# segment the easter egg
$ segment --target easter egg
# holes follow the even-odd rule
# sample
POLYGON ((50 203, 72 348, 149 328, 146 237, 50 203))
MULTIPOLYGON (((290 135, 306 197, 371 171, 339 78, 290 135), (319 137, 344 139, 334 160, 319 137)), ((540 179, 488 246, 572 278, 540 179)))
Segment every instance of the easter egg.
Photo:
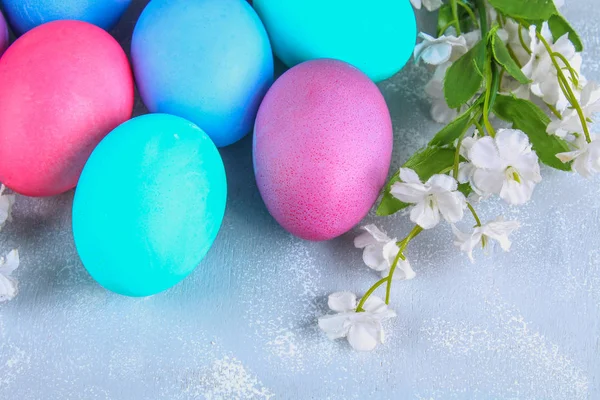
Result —
POLYGON ((6 12, 7 17, 16 33, 22 34, 38 26, 48 22, 59 20, 78 20, 88 22, 106 30, 112 29, 117 23, 131 2, 131 0, 1 0, 6 12))
POLYGON ((266 27, 276 56, 289 67, 308 60, 322 58, 338 59, 354 65, 376 82, 389 78, 401 69, 411 57, 415 45, 417 32, 415 15, 409 0, 379 0, 375 1, 353 0, 254 0, 253 5, 266 27))
POLYGON ((137 84, 143 101, 151 112, 163 112, 183 117, 195 123, 207 133, 218 147, 226 146, 237 141, 251 131, 259 105, 273 79, 273 58, 267 35, 261 22, 251 6, 244 0, 153 0, 148 4, 137 23, 133 34, 131 55, 137 84))
POLYGON ((9 39, 9 35, 7 25, 3 15, 1 11, 0 12, 0 56, 1 56, 8 46, 9 39))
POLYGON ((155 294, 171 287, 186 277, 201 261, 211 246, 219 230, 225 210, 227 185, 224 167, 219 152, 208 136, 194 124, 179 117, 163 114, 150 114, 135 118, 119 126, 101 141, 86 163, 76 190, 73 207, 73 232, 77 251, 86 269, 97 282, 107 289, 120 294, 137 297, 155 294))
POLYGON ((131 117, 134 103, 133 79, 126 55, 120 46, 108 33, 93 25, 78 21, 55 21, 35 28, 21 37, 8 49, 0 60, 0 150, 0 182, 19 193, 30 196, 51 196, 67 191, 75 186, 80 173, 89 155, 100 140, 114 128, 131 117))
POLYGON ((270 213, 283 228, 301 238, 315 241, 332 239, 348 231, 364 218, 376 200, 380 191, 385 183, 391 160, 393 137, 391 120, 387 106, 378 88, 367 76, 351 65, 337 60, 321 59, 303 63, 289 70, 276 81, 266 95, 259 110, 254 131, 253 158, 256 181, 262 197, 270 213))

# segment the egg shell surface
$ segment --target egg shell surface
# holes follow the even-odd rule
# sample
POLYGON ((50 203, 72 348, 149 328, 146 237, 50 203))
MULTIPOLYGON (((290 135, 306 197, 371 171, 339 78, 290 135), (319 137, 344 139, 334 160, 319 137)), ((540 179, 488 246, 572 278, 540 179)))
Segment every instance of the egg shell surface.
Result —
POLYGON ((132 0, 1 0, 8 19, 15 32, 20 35, 38 26, 48 22, 59 20, 78 20, 88 22, 106 30, 112 29, 117 23, 130 4, 132 0))
POLYGON ((289 67, 308 60, 322 58, 331 58, 345 61, 360 69, 376 82, 389 78, 400 70, 408 61, 412 55, 416 40, 417 31, 415 15, 409 0, 379 0, 375 1, 359 0, 254 0, 253 5, 266 27, 276 56, 289 67))
POLYGON ((393 135, 390 115, 384 99, 376 85, 364 74, 349 64, 337 60, 321 59, 303 63, 289 70, 276 81, 267 94, 259 110, 254 131, 253 157, 256 180, 263 199, 270 213, 284 229, 301 238, 315 241, 332 239, 350 230, 365 217, 386 181, 392 155, 393 135))
POLYGON ((260 102, 273 81, 273 57, 268 37, 260 20, 250 5, 244 0, 153 0, 146 7, 136 25, 133 36, 131 52, 136 80, 142 99, 150 111, 167 113, 183 117, 195 123, 207 133, 218 147, 226 146, 237 141, 251 131, 260 102))
POLYGON ((30 196, 51 196, 67 191, 76 185, 79 175, 89 155, 100 140, 114 128, 131 117, 134 103, 133 77, 126 55, 118 43, 105 31, 93 25, 78 21, 56 21, 35 28, 21 37, 8 49, 0 60, 0 150, 0 182, 19 193, 30 196))
POLYGON ((0 12, 0 56, 1 56, 8 46, 9 40, 9 34, 7 25, 4 17, 1 11, 0 12))
POLYGON ((148 296, 169 288, 185 278, 201 261, 211 246, 219 230, 225 210, 227 187, 225 172, 219 152, 206 134, 192 123, 179 117, 163 114, 149 114, 128 121, 111 132, 95 149, 84 169, 75 194, 73 209, 73 229, 76 248, 84 265, 93 278, 105 288, 127 296, 148 296))

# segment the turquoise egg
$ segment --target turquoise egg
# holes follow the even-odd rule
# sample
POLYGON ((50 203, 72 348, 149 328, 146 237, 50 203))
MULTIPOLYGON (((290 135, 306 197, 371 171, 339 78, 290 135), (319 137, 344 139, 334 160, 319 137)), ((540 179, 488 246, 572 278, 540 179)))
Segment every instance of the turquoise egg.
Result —
POLYGON ((192 123, 182 118, 164 114, 151 114, 135 118, 119 126, 100 142, 85 165, 76 190, 73 207, 73 230, 76 247, 84 266, 95 280, 108 290, 128 296, 148 296, 168 289, 183 279, 199 264, 210 248, 219 230, 225 210, 227 190, 225 170, 219 152, 207 134, 192 123))
POLYGON ((389 78, 400 70, 411 57, 415 45, 417 32, 415 16, 409 0, 378 0, 374 1, 356 0, 255 0, 252 4, 266 27, 275 55, 289 67, 311 59, 326 58, 338 59, 354 65, 376 82, 389 78))

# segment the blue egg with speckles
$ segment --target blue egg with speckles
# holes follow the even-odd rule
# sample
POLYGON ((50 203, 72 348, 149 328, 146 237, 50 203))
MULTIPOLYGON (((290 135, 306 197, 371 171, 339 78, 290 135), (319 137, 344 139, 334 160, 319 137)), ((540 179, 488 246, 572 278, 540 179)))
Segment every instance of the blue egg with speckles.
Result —
POLYGON ((75 194, 72 218, 75 245, 84 266, 95 280, 108 290, 124 295, 138 297, 152 295, 172 287, 197 267, 210 248, 219 230, 225 211, 227 188, 225 171, 219 152, 208 136, 194 124, 182 118, 164 114, 151 114, 135 118, 119 126, 103 139, 93 152, 83 169, 75 194))
POLYGON ((403 68, 411 56, 416 42, 417 30, 415 14, 409 0, 379 0, 375 1, 357 0, 254 0, 253 5, 267 29, 275 53, 289 68, 311 59, 328 58, 337 59, 352 64, 377 82, 387 79, 403 68))
POLYGON ((151 112, 162 112, 180 116, 193 122, 206 132, 218 147, 227 146, 239 140, 251 131, 261 101, 273 80, 273 57, 267 34, 259 18, 251 6, 244 0, 152 0, 145 8, 136 25, 132 38, 131 56, 137 84, 143 101, 151 112))
POLYGON ((79 20, 91 23, 106 30, 112 29, 117 23, 130 4, 132 0, 1 0, 6 12, 7 19, 17 34, 22 34, 42 24, 57 20, 79 20))

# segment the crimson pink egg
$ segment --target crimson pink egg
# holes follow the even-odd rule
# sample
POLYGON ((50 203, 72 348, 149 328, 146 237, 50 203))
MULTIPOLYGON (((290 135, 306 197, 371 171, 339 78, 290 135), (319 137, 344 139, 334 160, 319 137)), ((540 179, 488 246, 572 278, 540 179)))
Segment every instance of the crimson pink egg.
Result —
POLYGON ((284 229, 301 238, 311 240, 328 240, 347 232, 363 219, 377 199, 387 177, 391 160, 393 137, 391 120, 386 103, 378 88, 366 75, 347 63, 328 59, 321 59, 302 63, 289 70, 274 83, 261 104, 255 125, 253 152, 255 174, 258 187, 268 210, 284 229))
POLYGON ((134 101, 133 77, 126 55, 118 43, 105 31, 88 23, 77 21, 57 21, 42 25, 30 31, 17 40, 6 52, 0 60, 0 181, 18 193, 31 196, 49 196, 64 192, 74 187, 85 163, 94 148, 104 136, 131 117, 134 101))

